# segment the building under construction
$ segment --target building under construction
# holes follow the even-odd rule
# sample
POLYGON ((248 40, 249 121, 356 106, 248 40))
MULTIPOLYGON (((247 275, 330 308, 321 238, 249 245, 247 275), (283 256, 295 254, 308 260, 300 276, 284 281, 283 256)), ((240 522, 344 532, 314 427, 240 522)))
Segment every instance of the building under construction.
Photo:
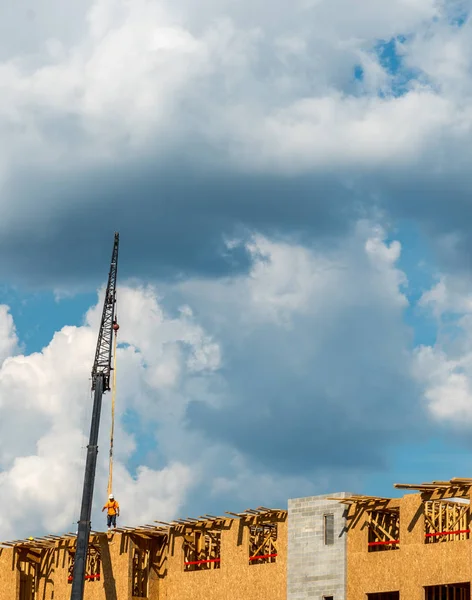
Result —
MULTIPOLYGON (((376 600, 469 600, 472 577, 472 543, 470 537, 470 506, 472 479, 453 479, 425 484, 394 486, 409 492, 401 498, 392 499, 342 493, 289 500, 287 510, 262 508, 221 516, 206 515, 197 519, 180 519, 167 524, 158 522, 135 528, 119 528, 110 535, 91 531, 86 562, 84 597, 88 600, 127 600, 131 598, 147 598, 151 600, 376 600)), ((71 534, 5 542, 0 551, 0 600, 70 600, 77 536, 71 534)))

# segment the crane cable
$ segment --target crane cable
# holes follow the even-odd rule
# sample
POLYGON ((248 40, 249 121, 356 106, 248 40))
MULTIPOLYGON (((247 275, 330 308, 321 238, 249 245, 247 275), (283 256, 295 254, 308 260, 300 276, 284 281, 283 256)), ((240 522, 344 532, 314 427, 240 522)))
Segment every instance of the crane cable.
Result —
POLYGON ((113 360, 113 374, 112 395, 111 418, 110 446, 109 459, 109 467, 108 490, 108 495, 112 494, 113 474, 113 453, 114 431, 115 410, 116 388, 116 370, 117 330, 114 330, 114 337, 113 360))

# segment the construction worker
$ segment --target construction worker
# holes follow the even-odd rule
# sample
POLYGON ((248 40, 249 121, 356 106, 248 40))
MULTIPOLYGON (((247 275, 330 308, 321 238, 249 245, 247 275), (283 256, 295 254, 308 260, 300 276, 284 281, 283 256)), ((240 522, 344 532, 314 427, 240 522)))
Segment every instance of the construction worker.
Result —
POLYGON ((118 502, 114 499, 114 495, 110 493, 109 499, 102 509, 102 513, 107 509, 107 527, 110 532, 111 527, 116 528, 116 517, 120 515, 120 510, 118 502))

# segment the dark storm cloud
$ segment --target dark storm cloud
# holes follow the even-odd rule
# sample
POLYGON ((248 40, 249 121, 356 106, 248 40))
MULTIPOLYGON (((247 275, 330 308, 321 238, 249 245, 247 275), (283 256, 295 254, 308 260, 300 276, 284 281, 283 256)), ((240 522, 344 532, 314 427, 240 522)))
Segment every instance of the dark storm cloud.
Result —
MULTIPOLYGON (((32 286, 95 286, 103 280, 103 265, 109 253, 114 229, 122 235, 121 276, 176 279, 197 275, 214 277, 245 271, 249 260, 241 247, 229 251, 223 240, 254 230, 276 237, 295 237, 311 246, 315 243, 326 244, 345 235, 358 216, 371 216, 379 207, 395 219, 412 219, 425 231, 436 250, 436 259, 445 269, 469 268, 472 255, 472 239, 468 226, 472 213, 470 194, 472 179, 467 168, 466 156, 458 157, 457 149, 449 142, 446 150, 435 147, 411 165, 354 170, 346 167, 289 176, 278 173, 254 174, 221 167, 214 150, 194 139, 185 150, 169 150, 169 158, 162 159, 162 149, 133 161, 122 160, 107 168, 96 166, 75 170, 23 167, 14 171, 2 190, 3 233, 0 239, 1 264, 0 279, 32 286), (455 245, 444 245, 442 236, 455 235, 455 245)), ((78 123, 64 122, 64 130, 77 129, 78 123)))
POLYGON ((292 331, 258 328, 241 343, 232 345, 229 341, 224 344, 225 357, 230 370, 225 373, 227 399, 220 408, 197 402, 190 405, 188 415, 190 427, 202 430, 213 439, 233 445, 244 455, 267 469, 286 475, 305 475, 319 468, 341 468, 379 469, 385 466, 386 450, 389 446, 418 433, 428 418, 417 402, 418 392, 408 373, 408 363, 401 355, 401 350, 406 342, 405 331, 391 335, 388 315, 372 307, 367 310, 353 310, 330 324, 328 315, 322 326, 308 319, 299 319, 292 331), (385 339, 389 339, 390 347, 385 347, 385 339))
POLYGON ((285 477, 314 478, 325 468, 338 472, 369 472, 386 468, 391 447, 413 438, 418 439, 433 432, 426 406, 421 403, 422 387, 412 374, 413 355, 409 352, 413 342, 410 329, 401 321, 407 305, 398 288, 401 284, 393 252, 377 240, 366 245, 365 233, 356 233, 339 240, 337 249, 319 254, 281 244, 268 244, 269 254, 263 268, 253 268, 249 276, 228 283, 192 282, 169 287, 173 296, 166 291, 167 301, 174 306, 189 305, 206 331, 215 336, 222 349, 222 367, 210 381, 209 393, 201 393, 198 388, 190 390, 186 421, 189 431, 200 432, 213 443, 237 449, 254 468, 285 477))
MULTIPOLYGON (((197 275, 217 276, 244 271, 249 263, 243 251, 228 253, 222 238, 253 229, 276 236, 293 236, 314 242, 345 235, 355 218, 380 204, 393 216, 404 214, 428 224, 432 233, 463 230, 458 200, 454 223, 449 213, 450 185, 469 171, 466 158, 453 170, 462 148, 468 147, 442 114, 436 118, 446 126, 436 129, 434 114, 445 107, 425 94, 416 100, 414 89, 400 102, 378 102, 379 86, 391 74, 373 59, 380 38, 388 40, 429 22, 436 10, 433 1, 411 11, 399 0, 373 12, 371 3, 337 6, 331 2, 299 3, 297 9, 282 2, 256 2, 249 11, 233 2, 176 3, 185 16, 179 33, 173 16, 174 3, 161 3, 162 14, 136 4, 104 3, 85 16, 92 3, 69 3, 63 12, 56 0, 46 0, 38 12, 31 2, 16 3, 7 29, 0 24, 0 60, 11 56, 31 57, 19 68, 5 70, 6 111, 1 120, 6 142, 17 152, 4 154, 9 178, 2 186, 0 207, 2 222, 0 279, 36 286, 94 286, 103 280, 103 256, 108 256, 113 230, 119 229, 123 241, 120 267, 122 276, 173 278, 197 275), (85 164, 94 153, 94 143, 108 156, 120 156, 113 167, 75 166, 65 171, 61 160, 85 164), (135 43, 136 68, 118 68, 127 55, 118 53, 127 43, 135 43), (367 87, 352 89, 361 60, 367 87), (213 27, 215 14, 228 16, 233 27, 213 27), (413 154, 418 147, 415 167, 405 168, 402 153, 413 154), (139 159, 126 161, 130 140, 137 144, 139 159), (162 56, 153 45, 156 34, 165 41, 162 56), (57 153, 55 166, 50 170, 36 154, 43 151, 49 165, 57 153), (430 136, 436 153, 424 150, 423 137, 430 136), (248 174, 251 165, 266 169, 265 175, 248 174), (48 55, 45 48, 52 38, 58 47, 48 55), (278 172, 286 168, 299 173, 290 177, 278 172), (238 172, 234 164, 246 164, 246 172, 238 172), (437 200, 429 206, 432 185, 437 200), (256 41, 252 27, 261 27, 256 41), (431 122, 421 118, 432 112, 431 122)), ((404 44, 402 58, 415 64, 414 48, 404 44)), ((443 48, 441 28, 432 36, 443 48)))
POLYGON ((305 234, 313 240, 346 233, 356 213, 355 204, 346 202, 346 187, 332 175, 290 177, 198 172, 185 164, 164 166, 136 164, 84 173, 79 176, 31 174, 13 179, 6 191, 6 211, 9 227, 0 240, 1 263, 0 277, 32 286, 73 285, 87 281, 94 286, 103 279, 104 262, 110 251, 114 229, 120 231, 122 242, 120 269, 122 277, 176 278, 196 275, 219 276, 246 270, 249 260, 243 247, 227 250, 223 239, 254 229, 275 235, 305 234))
MULTIPOLYGON (((344 170, 300 175, 252 174, 197 167, 198 159, 163 160, 117 164, 113 167, 89 169, 77 173, 30 170, 17 171, 3 190, 4 231, 0 239, 1 264, 0 279, 33 287, 94 287, 102 282, 114 231, 121 233, 120 277, 179 279, 194 276, 219 277, 247 270, 249 260, 243 246, 227 249, 225 239, 255 231, 279 238, 294 238, 310 246, 330 243, 346 235, 358 217, 372 215, 378 207, 394 219, 411 219, 428 235, 440 267, 448 270, 469 269, 472 262, 472 238, 468 225, 472 217, 472 203, 469 192, 472 179, 460 163, 445 170, 427 168, 427 160, 409 168, 378 169, 369 173, 344 170)), ((430 164, 439 164, 434 156, 430 164)))
POLYGON ((464 157, 459 157, 452 151, 450 161, 432 161, 429 170, 426 163, 417 165, 415 169, 408 169, 391 173, 376 173, 368 183, 371 193, 371 197, 376 198, 379 205, 395 220, 411 220, 425 236, 433 254, 433 258, 439 269, 449 272, 459 272, 464 275, 472 270, 472 234, 469 224, 472 220, 472 173, 464 163, 464 157))

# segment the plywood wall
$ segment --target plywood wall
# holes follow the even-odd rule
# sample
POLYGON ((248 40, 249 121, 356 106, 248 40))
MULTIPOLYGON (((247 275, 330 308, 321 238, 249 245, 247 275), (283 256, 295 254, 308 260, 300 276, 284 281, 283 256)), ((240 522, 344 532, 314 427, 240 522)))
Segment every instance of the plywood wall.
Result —
POLYGON ((398 551, 368 552, 368 531, 366 516, 359 518, 357 524, 349 530, 347 542, 347 600, 364 600, 367 593, 374 593, 394 591, 400 591, 400 597, 410 600, 424 600, 424 586, 463 582, 470 582, 472 578, 472 545, 470 540, 431 544, 425 544, 425 528, 423 502, 420 493, 406 496, 399 500, 392 500, 388 506, 400 506, 400 542, 398 551))
MULTIPOLYGON (((129 539, 125 536, 116 535, 110 541, 105 534, 96 541, 100 545, 101 563, 101 577, 99 581, 86 581, 85 586, 84 600, 130 600, 130 572, 129 539)), ((68 581, 69 556, 67 548, 57 547, 47 551, 43 551, 40 566, 40 575, 36 589, 36 600, 70 600, 71 585, 68 581)), ((25 566, 25 555, 24 551, 3 548, 0 552, 0 600, 20 600, 20 575, 25 566)))
POLYGON ((159 596, 152 596, 152 600, 172 600, 176 598, 182 600, 286 600, 287 530, 286 520, 278 524, 278 554, 276 563, 249 565, 249 528, 235 520, 230 523, 228 529, 222 532, 220 568, 215 570, 184 572, 182 544, 183 538, 175 535, 169 546, 172 550, 169 554, 166 567, 167 571, 166 575, 160 582, 159 596))
MULTIPOLYGON (((149 549, 152 563, 149 574, 148 600, 264 600, 286 600, 287 524, 284 518, 278 525, 277 555, 275 563, 263 564, 249 564, 249 528, 236 519, 229 519, 221 535, 221 568, 203 571, 185 572, 182 549, 183 537, 179 532, 171 533, 168 538, 144 540, 138 536, 115 534, 109 540, 104 533, 94 542, 99 545, 101 560, 101 581, 85 582, 85 600, 130 600, 132 596, 132 556, 135 548, 149 549)), ((58 544, 55 548, 43 552, 41 563, 41 573, 36 595, 37 600, 70 600, 71 585, 68 581, 69 556, 67 548, 58 544)), ((21 562, 25 558, 19 550, 5 549, 0 551, 0 600, 19 600, 19 582, 21 562)))
POLYGON ((19 581, 20 573, 16 566, 16 559, 14 551, 11 549, 0 549, 0 600, 18 600, 19 581))

